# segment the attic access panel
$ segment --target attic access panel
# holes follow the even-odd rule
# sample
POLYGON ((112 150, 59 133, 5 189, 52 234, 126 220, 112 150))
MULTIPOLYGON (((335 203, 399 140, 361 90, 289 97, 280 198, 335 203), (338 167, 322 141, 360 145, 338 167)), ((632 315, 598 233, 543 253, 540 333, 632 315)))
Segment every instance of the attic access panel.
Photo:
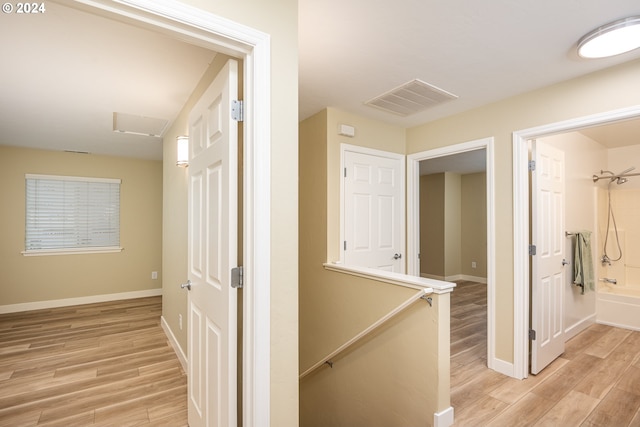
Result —
POLYGON ((115 112, 113 114, 113 130, 117 132, 138 135, 150 136, 159 138, 162 137, 167 128, 169 122, 167 120, 142 116, 115 112))

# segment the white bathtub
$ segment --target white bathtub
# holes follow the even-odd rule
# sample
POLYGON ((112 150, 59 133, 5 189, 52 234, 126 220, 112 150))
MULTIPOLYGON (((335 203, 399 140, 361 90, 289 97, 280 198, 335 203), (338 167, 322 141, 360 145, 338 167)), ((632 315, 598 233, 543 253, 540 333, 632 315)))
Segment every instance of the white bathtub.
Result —
POLYGON ((640 330, 640 286, 624 286, 604 284, 600 284, 598 288, 596 303, 597 322, 603 324, 634 330, 640 330))

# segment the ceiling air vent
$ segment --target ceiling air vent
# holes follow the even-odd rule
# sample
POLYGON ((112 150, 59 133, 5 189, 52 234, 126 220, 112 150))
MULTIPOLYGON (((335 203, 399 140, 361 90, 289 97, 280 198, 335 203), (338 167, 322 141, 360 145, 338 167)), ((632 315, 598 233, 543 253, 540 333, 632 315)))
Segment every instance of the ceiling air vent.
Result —
POLYGON ((444 102, 458 98, 457 96, 420 80, 416 79, 400 86, 382 95, 367 101, 365 104, 387 112, 402 116, 408 116, 419 112, 444 102))
POLYGON ((166 129, 168 124, 167 120, 115 112, 113 114, 113 130, 117 132, 155 137, 162 137, 166 129))

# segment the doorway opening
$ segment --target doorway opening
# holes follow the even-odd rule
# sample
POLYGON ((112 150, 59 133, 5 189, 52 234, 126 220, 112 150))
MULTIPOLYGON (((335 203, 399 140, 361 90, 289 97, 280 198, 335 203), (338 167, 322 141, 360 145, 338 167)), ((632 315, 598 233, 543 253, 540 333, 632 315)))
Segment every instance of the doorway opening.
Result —
MULTIPOLYGON (((530 293, 531 288, 530 279, 532 272, 529 251, 531 222, 530 218, 529 157, 529 141, 580 130, 640 118, 640 106, 598 114, 514 132, 513 137, 513 192, 514 214, 514 232, 513 236, 514 252, 514 359, 512 376, 520 379, 527 378, 529 373, 529 360, 530 342, 529 337, 531 308, 530 293)), ((562 233, 569 232, 574 230, 562 230, 562 233)), ((589 171, 588 178, 595 172, 589 171)))
POLYGON ((152 29, 173 38, 243 60, 244 129, 243 140, 243 152, 245 160, 243 167, 243 202, 245 231, 243 236, 244 260, 243 289, 243 371, 242 386, 238 385, 243 391, 243 421, 248 424, 269 419, 270 403, 270 236, 270 160, 271 155, 270 44, 269 35, 197 8, 176 1, 159 4, 152 0, 138 0, 115 4, 109 0, 96 0, 87 5, 82 1, 67 2, 74 7, 80 8, 105 17, 126 22, 142 28, 152 29))
MULTIPOLYGON (((501 363, 495 356, 495 227, 493 138, 478 140, 409 155, 407 162, 407 205, 408 219, 407 248, 408 274, 452 281, 486 282, 486 343, 487 367, 502 372, 503 368, 501 363), (442 246, 429 248, 425 243, 429 232, 438 233, 437 227, 426 226, 428 210, 436 204, 427 202, 424 195, 425 183, 431 180, 435 182, 442 181, 442 189, 446 184, 445 180, 450 179, 452 189, 459 189, 465 171, 470 172, 465 180, 465 186, 472 188, 480 182, 485 194, 485 212, 480 217, 484 224, 478 225, 478 216, 471 218, 465 227, 465 233, 481 231, 486 242, 483 246, 486 252, 479 256, 477 252, 462 250, 459 244, 451 252, 457 251, 464 256, 453 256, 453 269, 445 269, 447 248, 442 246), (466 263, 463 270, 462 262, 466 263)), ((461 238, 461 228, 455 224, 451 233, 459 242, 461 238)), ((437 193, 440 184, 432 186, 437 193)), ((465 203, 473 203, 473 199, 469 197, 465 203)), ((454 201, 452 207, 463 203, 454 201)))

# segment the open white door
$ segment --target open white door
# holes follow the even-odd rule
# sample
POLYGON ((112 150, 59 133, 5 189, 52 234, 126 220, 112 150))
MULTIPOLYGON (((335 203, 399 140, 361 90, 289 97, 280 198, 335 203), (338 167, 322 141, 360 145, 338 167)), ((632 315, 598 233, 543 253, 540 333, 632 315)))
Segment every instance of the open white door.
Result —
POLYGON ((237 123, 231 119, 230 104, 237 96, 237 62, 230 59, 189 114, 190 144, 188 229, 188 274, 191 285, 188 301, 189 306, 188 341, 188 419, 190 427, 237 426, 237 290, 231 287, 231 268, 236 267, 237 257, 237 123))
POLYGON ((532 174, 532 237, 536 252, 532 259, 531 327, 535 336, 531 341, 531 373, 535 375, 564 352, 563 297, 565 283, 564 222, 564 193, 565 189, 564 152, 538 141, 533 141, 533 156, 535 160, 535 168, 532 174))
POLYGON ((349 265, 373 268, 401 273, 405 272, 404 246, 405 224, 404 156, 397 154, 355 147, 351 150, 343 148, 343 161, 344 165, 343 178, 344 242, 343 240, 344 263, 349 265))

